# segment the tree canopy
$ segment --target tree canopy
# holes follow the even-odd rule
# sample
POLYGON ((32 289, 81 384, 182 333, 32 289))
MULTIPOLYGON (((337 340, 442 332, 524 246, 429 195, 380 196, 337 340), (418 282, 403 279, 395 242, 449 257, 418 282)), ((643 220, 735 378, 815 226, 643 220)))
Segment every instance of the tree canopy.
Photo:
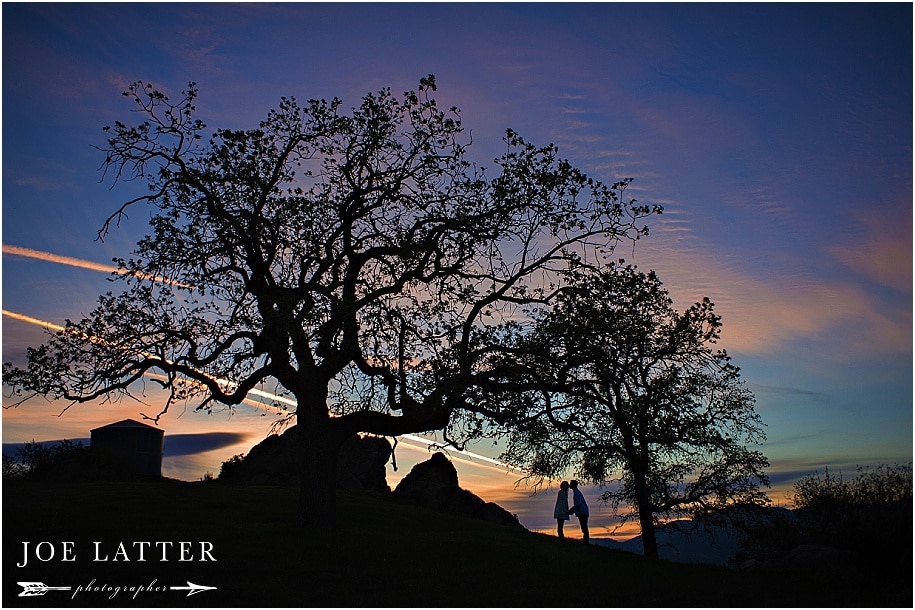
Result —
POLYGON ((765 438, 752 396, 726 352, 714 349, 722 323, 707 297, 679 314, 657 276, 623 264, 611 267, 572 271, 550 308, 539 310, 531 332, 519 333, 509 366, 515 366, 502 389, 490 397, 494 410, 502 415, 509 441, 502 459, 527 469, 533 476, 556 478, 573 468, 585 479, 608 487, 601 498, 615 507, 628 504, 633 510, 623 517, 640 519, 646 555, 658 556, 653 526, 659 517, 695 516, 727 507, 761 505, 769 501, 759 487, 769 485, 763 469, 769 464, 762 453, 750 448, 765 438))
POLYGON ((546 304, 562 284, 564 271, 611 257, 616 244, 648 232, 642 220, 661 209, 624 198, 629 179, 608 185, 589 177, 558 156, 555 146, 533 146, 512 130, 505 131, 506 152, 494 161, 494 176, 468 160, 459 110, 441 110, 434 99, 435 79, 431 75, 398 98, 388 88, 366 96, 347 113, 341 101, 283 99, 255 129, 209 129, 196 115, 197 87, 192 82, 175 102, 151 85, 138 81, 125 92, 141 119, 134 125, 118 122, 106 129, 104 174, 115 184, 127 179, 147 182, 148 190, 114 210, 98 232, 103 240, 132 207, 148 206, 151 230, 129 258, 120 259, 122 290, 100 296, 96 310, 29 351, 25 368, 4 363, 4 381, 24 398, 37 394, 78 404, 132 395, 135 384, 151 374, 169 393, 156 421, 176 402, 195 404, 198 409, 237 405, 262 385, 294 401, 301 448, 303 518, 311 523, 333 512, 321 494, 333 484, 337 449, 345 436, 360 432, 389 435, 449 428, 459 413, 475 408, 467 392, 491 379, 494 356, 504 348, 497 328, 532 303, 546 304))

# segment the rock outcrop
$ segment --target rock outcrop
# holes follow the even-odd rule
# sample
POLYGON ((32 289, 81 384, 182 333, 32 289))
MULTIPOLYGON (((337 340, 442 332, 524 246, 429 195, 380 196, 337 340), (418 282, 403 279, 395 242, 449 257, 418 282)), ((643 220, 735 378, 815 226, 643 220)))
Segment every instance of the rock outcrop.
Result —
MULTIPOLYGON (((516 516, 494 503, 485 501, 466 489, 460 488, 456 469, 443 453, 434 453, 428 461, 417 464, 401 481, 392 494, 386 479, 386 465, 392 454, 392 446, 386 438, 354 435, 346 440, 342 446, 338 464, 337 488, 349 491, 365 491, 386 495, 390 493, 395 501, 507 526, 522 527, 516 516)), ((253 447, 244 457, 238 456, 224 463, 217 480, 232 483, 282 485, 300 485, 301 475, 296 459, 296 429, 293 425, 281 435, 271 435, 253 447)))
POLYGON ((436 453, 428 460, 418 464, 402 479, 393 492, 394 499, 399 502, 507 526, 522 527, 516 516, 494 503, 485 501, 469 491, 459 487, 457 470, 443 453, 436 453))
POLYGON ((386 465, 392 453, 392 447, 389 441, 383 437, 362 436, 354 435, 345 441, 341 449, 338 466, 337 484, 339 489, 344 489, 350 491, 366 491, 384 493, 390 493, 386 478, 386 465))
MULTIPOLYGON (((280 435, 271 435, 253 447, 245 457, 229 460, 224 464, 218 480, 234 483, 259 484, 297 485, 301 482, 300 470, 296 460, 296 427, 292 426, 280 435)), ((337 476, 338 488, 352 491, 391 492, 386 480, 386 464, 392 452, 391 443, 386 438, 353 435, 344 442, 340 452, 337 476)))

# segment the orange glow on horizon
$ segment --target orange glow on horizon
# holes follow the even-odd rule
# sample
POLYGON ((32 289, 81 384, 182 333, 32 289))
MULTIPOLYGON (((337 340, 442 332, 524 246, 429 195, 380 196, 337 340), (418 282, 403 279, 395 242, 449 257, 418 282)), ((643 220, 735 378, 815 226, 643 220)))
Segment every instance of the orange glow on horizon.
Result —
MULTIPOLYGON (((492 458, 466 450, 452 449, 449 453, 459 454, 453 458, 481 468, 493 470, 503 473, 509 471, 510 467, 492 458)), ((2 314, 8 317, 45 328, 60 331, 66 331, 66 327, 47 321, 3 309, 2 314)), ((298 405, 295 401, 283 396, 257 389, 252 389, 248 393, 264 398, 293 406, 298 405)), ((427 448, 438 443, 433 440, 411 434, 401 435, 402 439, 422 444, 427 448)), ((282 409, 251 399, 246 398, 243 402, 251 406, 267 410, 273 409, 278 413, 284 413, 282 409)), ((168 379, 161 373, 147 372, 143 375, 155 379, 168 379)), ((201 383, 190 380, 183 380, 184 383, 201 383)), ((421 449, 418 447, 412 446, 411 448, 421 449)))
MULTIPOLYGON (((621 543, 641 535, 641 529, 638 521, 630 521, 624 524, 606 525, 595 525, 594 521, 589 521, 589 531, 591 539, 610 539, 621 543)), ((564 524, 563 532, 566 539, 581 540, 582 534, 578 520, 574 518, 564 524)), ((551 527, 537 527, 529 530, 533 532, 551 536, 558 537, 556 524, 554 519, 551 527)))
MULTIPOLYGON (((495 459, 474 452, 448 447, 443 447, 450 459, 474 468, 495 472, 505 475, 519 471, 495 459)), ((433 446, 443 446, 438 441, 411 434, 398 436, 399 446, 415 451, 428 453, 433 446)), ((8 317, 54 331, 66 331, 66 327, 44 320, 3 309, 2 315, 8 317)), ((776 506, 790 505, 791 486, 784 485, 771 489, 768 495, 776 506)), ((639 534, 638 525, 629 523, 602 536, 617 539, 626 539, 639 534)), ((297 402, 289 398, 254 388, 249 394, 295 407, 297 402)), ((287 413, 282 409, 247 397, 242 402, 250 407, 278 413, 287 413)), ((166 375, 149 371, 144 376, 156 379, 167 379, 166 375)), ((556 535, 555 528, 535 528, 535 531, 547 534, 556 535)), ((576 528, 566 528, 567 537, 574 538, 576 528)), ((490 491, 502 496, 501 485, 496 485, 490 491)), ((190 380, 183 380, 184 383, 200 383, 190 380)), ((499 498, 499 504, 505 503, 505 499, 499 498)))

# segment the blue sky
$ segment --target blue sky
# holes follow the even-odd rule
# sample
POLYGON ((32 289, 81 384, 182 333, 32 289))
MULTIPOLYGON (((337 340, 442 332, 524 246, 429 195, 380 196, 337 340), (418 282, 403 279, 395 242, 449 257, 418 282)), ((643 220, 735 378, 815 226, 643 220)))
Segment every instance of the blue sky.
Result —
MULTIPOLYGON (((651 223, 651 235, 624 255, 644 269, 655 268, 681 309, 707 295, 724 318, 723 341, 753 392, 767 429, 771 476, 783 492, 798 476, 828 467, 852 474, 856 465, 912 461, 912 4, 896 4, 149 4, 63 5, 3 3, 3 360, 22 362, 26 346, 42 342, 42 328, 12 316, 18 314, 58 324, 92 310, 97 295, 113 287, 102 272, 25 255, 17 247, 103 264, 128 252, 146 229, 146 211, 139 210, 103 244, 93 240, 106 216, 144 185, 100 183, 102 126, 130 118, 130 107, 120 93, 134 80, 148 80, 176 95, 191 79, 199 85, 198 114, 212 127, 252 128, 285 95, 302 99, 339 97, 351 107, 368 91, 414 89, 422 75, 436 74, 439 104, 458 106, 473 138, 472 156, 485 166, 504 149, 500 138, 508 126, 536 144, 555 143, 572 163, 605 182, 631 176, 640 201, 665 205, 665 214, 651 223)), ((219 449, 169 458, 166 471, 192 480, 265 436, 275 417, 245 407, 232 414, 177 413, 162 423, 168 434, 232 433, 242 441, 219 449)), ((149 410, 149 404, 77 405, 57 418, 62 406, 36 402, 3 412, 3 442, 86 437, 88 429, 149 410)), ((462 484, 521 513, 530 511, 529 491, 512 491, 514 477, 460 462, 462 484)), ((405 448, 397 477, 427 450, 405 448)), ((499 449, 486 446, 473 449, 491 456, 499 449)))

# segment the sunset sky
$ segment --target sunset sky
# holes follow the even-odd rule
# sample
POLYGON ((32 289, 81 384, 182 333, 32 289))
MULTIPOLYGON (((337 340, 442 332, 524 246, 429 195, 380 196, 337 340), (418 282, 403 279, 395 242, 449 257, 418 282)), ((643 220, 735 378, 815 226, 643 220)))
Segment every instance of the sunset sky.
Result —
MULTIPOLYGON (((300 99, 340 97, 349 109, 366 93, 388 86, 396 93, 416 88, 421 76, 436 74, 439 105, 458 106, 473 140, 470 156, 486 166, 505 149, 500 137, 509 126, 536 144, 555 143, 572 164, 606 183, 631 176, 636 198, 665 206, 664 215, 651 221, 651 235, 620 254, 644 269, 655 268, 680 310, 707 295, 723 317, 722 341, 755 394, 769 441, 761 448, 771 461, 772 497, 781 500, 796 478, 822 469, 853 475, 857 466, 912 461, 912 225, 912 4, 573 4, 3 4, 2 357, 23 364, 26 348, 43 342, 42 324, 80 318, 94 307, 98 295, 117 286, 107 280, 112 257, 126 255, 147 229, 148 211, 139 209, 103 243, 94 240, 104 218, 145 185, 101 182, 103 125, 134 119, 122 91, 134 80, 150 81, 176 97, 190 80, 199 84, 198 114, 210 127, 253 128, 284 95, 300 99)), ((170 414, 160 424, 174 439, 162 469, 166 475, 194 481, 266 436, 277 416, 249 405, 207 416, 190 407, 170 414)), ((150 384, 143 403, 67 406, 38 400, 2 412, 3 443, 88 437, 89 428, 159 410, 161 397, 150 384)), ((554 493, 512 488, 517 476, 479 458, 453 454, 462 486, 515 512, 529 529, 550 528, 554 493)), ((396 473, 388 467, 391 486, 429 451, 415 438, 398 444, 396 473)), ((610 521, 609 510, 597 508, 598 489, 588 488, 594 536, 610 521)), ((468 449, 492 457, 501 450, 487 442, 468 449)))

